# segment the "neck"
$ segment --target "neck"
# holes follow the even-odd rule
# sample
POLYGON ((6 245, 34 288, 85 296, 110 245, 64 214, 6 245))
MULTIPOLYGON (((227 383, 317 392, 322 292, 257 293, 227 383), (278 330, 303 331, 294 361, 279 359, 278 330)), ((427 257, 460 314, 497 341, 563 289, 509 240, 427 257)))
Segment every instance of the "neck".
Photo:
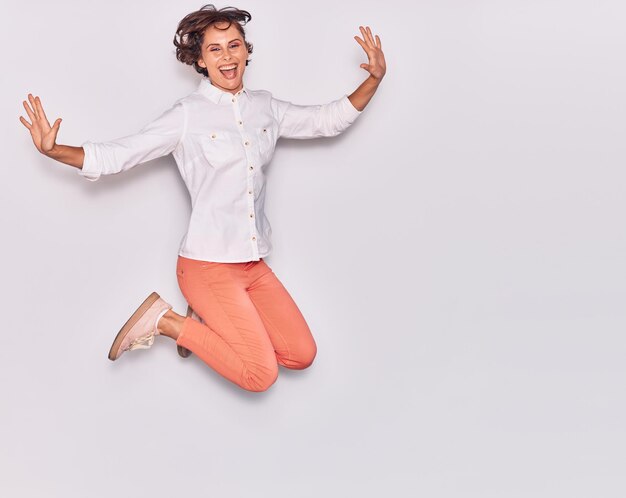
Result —
POLYGON ((221 90, 225 92, 228 92, 232 94, 236 94, 238 92, 243 89, 243 82, 235 89, 225 88, 218 85, 212 82, 211 83, 212 85, 221 90))

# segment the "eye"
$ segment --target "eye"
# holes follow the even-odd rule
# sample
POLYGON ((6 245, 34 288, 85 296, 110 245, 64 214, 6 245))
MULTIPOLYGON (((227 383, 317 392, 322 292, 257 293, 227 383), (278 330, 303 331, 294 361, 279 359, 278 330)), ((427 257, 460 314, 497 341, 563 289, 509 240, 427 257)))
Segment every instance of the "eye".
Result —
MULTIPOLYGON (((237 48, 241 45, 237 44, 231 44, 230 47, 233 48, 237 48)), ((212 51, 218 50, 221 48, 217 47, 214 47, 209 50, 212 51)))

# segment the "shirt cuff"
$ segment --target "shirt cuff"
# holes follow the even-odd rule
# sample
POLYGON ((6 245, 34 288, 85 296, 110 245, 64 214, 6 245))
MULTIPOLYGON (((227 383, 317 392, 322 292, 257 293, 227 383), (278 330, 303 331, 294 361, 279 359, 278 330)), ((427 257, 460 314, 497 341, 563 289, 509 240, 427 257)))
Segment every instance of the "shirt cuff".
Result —
POLYGON ((97 181, 101 175, 102 171, 98 161, 97 160, 96 148, 94 142, 86 141, 81 145, 84 150, 84 159, 82 168, 77 168, 77 173, 90 181, 97 181))
POLYGON ((350 123, 354 122, 359 115, 363 112, 356 109, 351 102, 346 93, 342 99, 343 108, 345 119, 350 123))

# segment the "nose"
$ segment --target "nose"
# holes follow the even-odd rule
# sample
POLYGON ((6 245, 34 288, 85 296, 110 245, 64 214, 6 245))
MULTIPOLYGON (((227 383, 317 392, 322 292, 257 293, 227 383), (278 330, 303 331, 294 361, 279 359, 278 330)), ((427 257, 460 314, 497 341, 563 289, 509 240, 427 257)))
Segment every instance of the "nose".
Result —
MULTIPOLYGON (((230 59, 231 57, 231 50, 232 49, 228 48, 226 53, 224 57, 226 59, 230 59)), ((236 51, 236 50, 237 49, 233 50, 236 51)))

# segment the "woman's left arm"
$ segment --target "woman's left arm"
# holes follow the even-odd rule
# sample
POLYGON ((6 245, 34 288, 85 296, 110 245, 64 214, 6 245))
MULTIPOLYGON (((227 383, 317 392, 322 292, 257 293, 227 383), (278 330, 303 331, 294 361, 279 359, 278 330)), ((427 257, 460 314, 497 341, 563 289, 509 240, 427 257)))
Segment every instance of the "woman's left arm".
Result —
POLYGON ((350 95, 344 94, 341 98, 328 103, 315 105, 298 105, 287 101, 271 98, 272 109, 278 125, 277 137, 304 139, 322 137, 331 137, 340 134, 354 122, 371 99, 378 87, 386 71, 386 65, 381 47, 380 38, 376 35, 376 44, 368 26, 367 31, 360 27, 366 42, 355 36, 356 40, 361 44, 369 58, 369 64, 363 63, 360 67, 368 71, 371 75, 350 95))
POLYGON ((373 36, 369 26, 365 28, 358 26, 363 36, 363 40, 357 36, 354 37, 364 50, 368 57, 368 64, 362 64, 359 66, 370 73, 367 79, 351 94, 348 97, 353 106, 358 110, 362 111, 371 99, 376 91, 386 72, 386 64, 379 35, 373 36))

